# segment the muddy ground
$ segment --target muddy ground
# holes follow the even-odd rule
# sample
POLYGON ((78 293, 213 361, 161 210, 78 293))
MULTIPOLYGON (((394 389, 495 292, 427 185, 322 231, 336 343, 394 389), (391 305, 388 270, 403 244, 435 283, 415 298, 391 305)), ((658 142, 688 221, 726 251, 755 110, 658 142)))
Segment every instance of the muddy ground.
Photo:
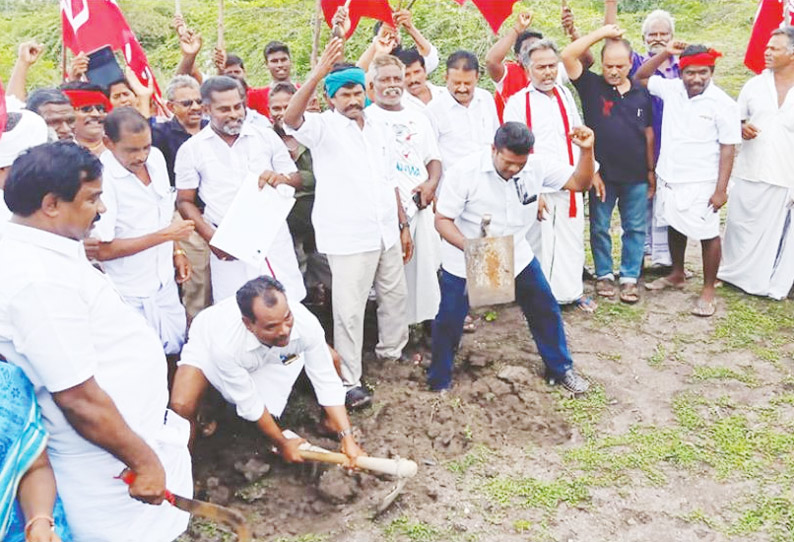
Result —
MULTIPOLYGON (((252 425, 236 419, 232 410, 219 413, 220 429, 213 437, 198 441, 195 459, 197 496, 240 509, 249 520, 256 540, 303 542, 340 541, 644 541, 794 540, 794 360, 794 301, 774 302, 750 297, 728 286, 720 288, 717 316, 703 320, 688 314, 702 283, 697 245, 689 246, 689 266, 695 273, 685 291, 645 293, 635 307, 604 299, 594 316, 569 308, 563 314, 576 367, 595 384, 589 395, 578 400, 542 382, 542 365, 520 311, 513 305, 478 311, 477 332, 465 335, 458 357, 455 387, 445 395, 426 391, 422 364, 377 362, 372 354, 373 328, 368 329, 369 350, 365 364, 365 379, 375 392, 374 406, 352 415, 362 446, 371 455, 408 457, 419 463, 419 472, 388 511, 374 518, 374 506, 393 488, 394 481, 363 473, 347 474, 337 467, 286 465, 268 452, 269 446, 252 425)), ((294 393, 282 423, 327 449, 337 445, 314 431, 320 412, 306 386, 294 393)), ((235 540, 225 528, 195 519, 180 542, 235 540)))

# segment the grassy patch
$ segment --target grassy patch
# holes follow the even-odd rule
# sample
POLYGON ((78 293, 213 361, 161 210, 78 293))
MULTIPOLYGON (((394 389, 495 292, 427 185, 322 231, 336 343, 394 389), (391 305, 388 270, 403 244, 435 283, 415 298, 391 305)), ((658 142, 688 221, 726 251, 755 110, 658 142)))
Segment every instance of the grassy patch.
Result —
POLYGON ((593 321, 602 326, 632 325, 641 323, 645 316, 645 312, 641 306, 634 305, 630 305, 623 303, 601 303, 593 315, 593 321))
POLYGON ((663 343, 658 343, 653 353, 648 357, 647 362, 649 366, 653 367, 658 368, 662 366, 667 356, 667 349, 663 343))
POLYGON ((530 477, 498 477, 487 482, 482 486, 482 490, 489 500, 501 506, 507 507, 517 505, 526 508, 537 508, 552 511, 556 509, 559 504, 564 502, 571 506, 578 505, 589 500, 590 496, 588 488, 592 485, 592 480, 585 478, 559 478, 550 482, 543 481, 530 477))
POLYGON ((746 368, 741 372, 725 367, 704 366, 700 365, 693 368, 692 378, 697 381, 714 380, 736 380, 752 387, 759 385, 755 376, 751 368, 746 368))
POLYGON ((557 405, 569 423, 576 426, 585 437, 589 438, 593 436, 597 425, 600 421, 606 409, 608 402, 603 386, 594 384, 588 393, 581 397, 571 397, 560 393, 560 398, 557 405))
POLYGON ((494 451, 482 444, 478 444, 462 458, 450 461, 445 465, 450 472, 460 475, 462 475, 469 471, 472 467, 485 464, 492 455, 493 457, 494 451))
POLYGON ((779 347, 791 341, 791 335, 794 328, 794 315, 788 302, 774 302, 769 300, 750 298, 730 288, 725 288, 722 295, 726 302, 728 310, 726 315, 720 318, 714 332, 715 337, 719 339, 730 349, 747 349, 753 352, 761 359, 776 363, 781 357, 779 347))
POLYGON ((400 539, 406 539, 412 542, 431 542, 442 539, 442 532, 436 527, 420 521, 413 521, 404 515, 389 523, 384 530, 385 535, 391 540, 400 539))

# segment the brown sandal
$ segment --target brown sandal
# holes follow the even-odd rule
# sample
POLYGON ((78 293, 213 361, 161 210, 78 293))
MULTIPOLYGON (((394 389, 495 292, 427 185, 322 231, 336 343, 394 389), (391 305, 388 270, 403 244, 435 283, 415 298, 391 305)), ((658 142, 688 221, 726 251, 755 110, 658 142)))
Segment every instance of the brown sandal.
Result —
POLYGON ((597 279, 595 288, 597 295, 604 297, 611 298, 616 294, 614 280, 607 278, 597 279))
POLYGON ((621 301, 628 304, 633 304, 639 301, 639 291, 637 287, 636 283, 625 283, 621 285, 620 298, 621 301))

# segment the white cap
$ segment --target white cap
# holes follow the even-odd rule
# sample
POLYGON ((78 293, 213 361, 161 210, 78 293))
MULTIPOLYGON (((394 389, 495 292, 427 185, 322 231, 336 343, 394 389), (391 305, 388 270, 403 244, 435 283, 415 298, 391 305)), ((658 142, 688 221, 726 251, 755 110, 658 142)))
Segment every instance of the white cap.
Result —
POLYGON ((23 116, 12 130, 5 132, 0 135, 0 168, 10 166, 21 153, 29 148, 48 142, 48 128, 43 118, 36 114, 26 110, 15 112, 23 116))

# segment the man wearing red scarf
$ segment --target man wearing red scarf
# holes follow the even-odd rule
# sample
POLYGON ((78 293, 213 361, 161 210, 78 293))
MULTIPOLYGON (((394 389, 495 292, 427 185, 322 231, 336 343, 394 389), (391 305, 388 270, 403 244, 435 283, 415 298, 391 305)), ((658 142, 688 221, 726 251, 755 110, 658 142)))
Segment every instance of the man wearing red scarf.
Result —
POLYGON ((649 93, 664 100, 665 112, 662 123, 661 149, 656 169, 657 183, 656 216, 669 227, 669 242, 673 265, 670 275, 645 284, 648 290, 682 289, 685 283, 684 264, 687 237, 700 240, 703 254, 704 288, 692 311, 694 315, 708 317, 715 313, 714 288, 721 255, 719 210, 727 201, 727 187, 733 165, 736 145, 742 142, 738 104, 711 81, 716 60, 722 54, 702 46, 671 42, 664 51, 651 58, 636 72, 635 79, 648 87, 649 93), (681 79, 670 80, 653 74, 662 62, 676 54, 680 54, 681 79))

